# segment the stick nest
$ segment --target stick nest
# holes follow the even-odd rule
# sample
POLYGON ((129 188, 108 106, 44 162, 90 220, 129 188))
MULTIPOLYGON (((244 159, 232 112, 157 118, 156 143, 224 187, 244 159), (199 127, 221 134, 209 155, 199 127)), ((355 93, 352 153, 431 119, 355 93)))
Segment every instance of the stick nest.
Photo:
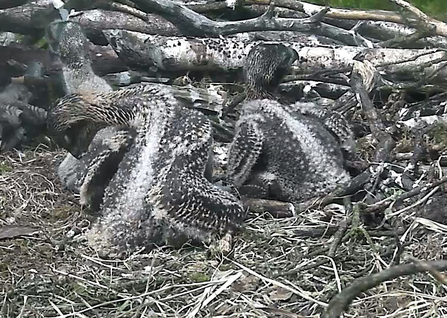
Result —
MULTIPOLYGON (((424 260, 441 260, 446 243, 444 230, 427 221, 411 227, 399 238, 405 247, 401 256, 392 229, 376 235, 362 235, 346 232, 333 258, 327 257, 336 229, 346 218, 342 205, 331 205, 321 210, 314 209, 293 218, 274 219, 266 215, 253 216, 247 223, 246 229, 235 237, 234 253, 230 258, 209 257, 206 249, 188 246, 176 251, 166 247, 154 250, 147 254, 138 253, 125 260, 102 260, 86 244, 83 234, 91 222, 80 209, 74 194, 62 188, 54 170, 65 154, 37 147, 37 150, 15 151, 0 155, 0 226, 17 232, 0 240, 0 283, 2 295, 0 304, 1 314, 5 317, 264 317, 316 317, 320 315, 331 298, 356 278, 377 272, 409 256, 424 260)), ((427 274, 419 274, 387 282, 363 294, 353 302, 346 317, 377 317, 442 316, 447 314, 442 302, 447 293, 445 287, 427 274)), ((405 215, 414 224, 416 210, 409 209, 405 215)))

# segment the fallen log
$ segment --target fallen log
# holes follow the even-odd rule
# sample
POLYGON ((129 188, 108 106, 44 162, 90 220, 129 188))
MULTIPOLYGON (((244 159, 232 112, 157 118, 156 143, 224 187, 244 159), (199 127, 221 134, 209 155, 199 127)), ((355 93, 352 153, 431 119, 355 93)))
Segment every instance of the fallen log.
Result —
POLYGON ((118 29, 122 29, 150 34, 167 35, 172 36, 181 35, 181 32, 171 23, 165 19, 155 14, 147 14, 145 21, 132 15, 117 11, 113 11, 100 9, 96 9, 92 10, 82 11, 70 20, 80 23, 85 31, 88 38, 93 42, 97 44, 105 44, 107 42, 102 33, 102 30, 111 28, 118 29))
MULTIPOLYGON (((118 55, 126 64, 147 67, 155 66, 160 69, 170 71, 181 71, 204 70, 208 71, 223 70, 236 70, 242 67, 244 58, 252 47, 260 42, 233 38, 206 38, 168 37, 140 33, 122 30, 105 30, 104 33, 111 45, 118 55)), ((447 59, 446 52, 441 50, 409 49, 367 49, 347 46, 334 48, 328 47, 302 47, 301 43, 284 43, 294 48, 298 53, 300 58, 297 65, 292 66, 294 73, 300 73, 311 74, 323 70, 340 70, 349 71, 352 67, 354 57, 360 53, 380 71, 384 73, 383 77, 395 80, 422 80, 429 82, 445 83, 447 76, 447 69, 443 67, 447 59)))
POLYGON ((50 0, 37 0, 16 7, 0 10, 0 30, 12 32, 21 34, 36 35, 42 32, 48 21, 44 21, 40 18, 54 10, 50 0))

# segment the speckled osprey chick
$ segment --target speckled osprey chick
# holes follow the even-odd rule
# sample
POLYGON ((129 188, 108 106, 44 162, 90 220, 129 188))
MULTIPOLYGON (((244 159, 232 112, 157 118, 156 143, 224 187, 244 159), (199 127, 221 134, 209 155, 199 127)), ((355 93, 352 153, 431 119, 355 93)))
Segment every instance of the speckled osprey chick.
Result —
POLYGON ((349 176, 343 167, 343 158, 340 146, 340 140, 349 128, 344 120, 340 119, 341 124, 326 117, 327 113, 315 112, 308 109, 300 110, 300 104, 283 105, 274 100, 265 98, 272 96, 273 91, 286 71, 297 58, 297 54, 290 53, 292 49, 280 44, 261 44, 254 47, 248 54, 244 72, 247 88, 247 96, 252 98, 243 103, 242 112, 236 126, 236 133, 229 150, 228 167, 228 180, 239 189, 240 193, 245 196, 271 198, 288 201, 300 201, 325 194, 334 189, 336 185, 349 181, 349 176), (341 138, 335 136, 339 133, 341 138))
MULTIPOLYGON (((212 131, 211 124, 204 115, 196 111, 182 107, 169 91, 158 87, 141 85, 136 87, 105 93, 83 95, 73 94, 60 99, 50 111, 47 122, 49 130, 57 134, 80 122, 93 122, 97 124, 121 127, 129 127, 136 130, 136 135, 131 146, 124 156, 105 191, 99 219, 93 226, 88 235, 91 245, 102 253, 109 255, 156 245, 169 244, 179 245, 182 239, 190 238, 207 242, 216 234, 225 234, 236 229, 242 221, 244 212, 240 203, 234 196, 213 186, 205 177, 205 171, 210 159, 212 139, 212 131)), ((104 164, 102 156, 98 156, 91 164, 80 190, 82 203, 89 204, 92 180, 104 164)))

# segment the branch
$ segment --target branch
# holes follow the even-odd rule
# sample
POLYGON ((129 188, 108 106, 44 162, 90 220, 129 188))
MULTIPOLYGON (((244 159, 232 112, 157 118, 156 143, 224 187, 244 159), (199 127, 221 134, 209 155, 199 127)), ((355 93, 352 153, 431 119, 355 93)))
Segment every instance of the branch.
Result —
POLYGON ((361 293, 366 291, 386 281, 400 277, 428 271, 432 272, 436 271, 447 270, 447 261, 443 261, 425 262, 419 262, 412 264, 408 264, 392 267, 382 271, 356 280, 348 287, 332 298, 322 317, 323 318, 335 318, 340 316, 344 310, 347 310, 352 301, 361 293))
POLYGON ((159 14, 178 27, 184 30, 184 34, 195 36, 213 36, 215 37, 243 32, 254 31, 284 30, 295 31, 309 31, 315 28, 329 9, 325 8, 310 18, 296 19, 274 18, 273 4, 266 13, 259 17, 240 21, 230 22, 214 21, 184 6, 168 0, 133 0, 133 2, 146 12, 153 12, 159 14))
POLYGON ((353 71, 351 78, 351 86, 354 93, 356 94, 357 100, 362 106, 363 111, 368 122, 373 136, 377 141, 383 139, 383 134, 385 131, 385 127, 378 116, 378 115, 370 98, 369 97, 370 85, 375 86, 373 84, 376 71, 375 69, 369 61, 362 62, 354 61, 353 71))
POLYGON ((369 91, 368 89, 375 86, 375 79, 377 75, 377 72, 371 63, 367 60, 363 62, 355 61, 354 62, 353 70, 351 78, 351 87, 356 96, 357 100, 360 104, 367 120, 372 133, 373 138, 378 141, 374 157, 374 162, 386 162, 393 148, 396 144, 392 137, 386 130, 385 126, 379 117, 373 104, 369 96, 369 91))
POLYGON ((447 23, 442 22, 438 20, 432 18, 427 15, 420 10, 409 3, 403 0, 388 0, 390 1, 401 7, 406 10, 412 13, 420 20, 425 24, 428 29, 430 29, 430 25, 434 26, 436 31, 435 31, 437 35, 447 36, 447 23))
MULTIPOLYGON (((331 8, 329 12, 326 14, 326 18, 357 20, 387 21, 388 22, 405 23, 404 19, 400 15, 396 13, 391 11, 381 10, 353 10, 337 8, 331 8)), ((302 4, 303 11, 309 15, 311 15, 321 10, 324 7, 314 4, 308 3, 301 1, 297 1, 302 4)))

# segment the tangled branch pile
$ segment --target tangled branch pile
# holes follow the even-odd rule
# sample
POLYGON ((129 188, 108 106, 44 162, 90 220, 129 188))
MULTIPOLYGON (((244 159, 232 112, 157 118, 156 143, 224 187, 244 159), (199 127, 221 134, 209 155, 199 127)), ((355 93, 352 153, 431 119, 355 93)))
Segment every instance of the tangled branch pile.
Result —
POLYGON ((283 43, 294 48, 301 57, 279 88, 285 100, 316 99, 330 108, 342 112, 352 125, 357 141, 357 156, 348 164, 354 178, 348 187, 337 190, 328 197, 294 205, 295 214, 273 219, 285 203, 257 200, 247 203, 253 212, 244 229, 235 239, 232 257, 208 257, 205 250, 186 246, 179 250, 160 248, 146 254, 138 253, 125 260, 102 260, 87 247, 82 234, 89 225, 89 219, 81 210, 74 195, 62 187, 54 172, 64 153, 47 145, 6 152, 0 156, 0 313, 6 317, 85 317, 89 316, 138 317, 289 317, 312 316, 337 317, 351 303, 346 315, 365 317, 378 316, 446 316, 444 277, 438 271, 447 267, 443 257, 446 244, 445 181, 447 127, 445 121, 447 86, 447 24, 430 18, 403 0, 392 0, 399 12, 329 9, 301 1, 279 0, 273 4, 262 0, 229 2, 218 1, 177 3, 166 0, 99 1, 70 0, 58 11, 51 0, 21 1, 0 0, 0 57, 0 72, 16 77, 23 76, 27 66, 36 60, 42 64, 48 79, 58 72, 42 39, 45 27, 62 14, 81 24, 89 38, 94 71, 115 86, 124 86, 139 82, 159 82, 174 85, 183 99, 191 101, 213 120, 218 142, 216 168, 219 172, 225 169, 225 156, 218 152, 231 140, 243 89, 239 71, 250 48, 262 41, 283 43), (405 278, 397 277, 417 273, 405 278))

